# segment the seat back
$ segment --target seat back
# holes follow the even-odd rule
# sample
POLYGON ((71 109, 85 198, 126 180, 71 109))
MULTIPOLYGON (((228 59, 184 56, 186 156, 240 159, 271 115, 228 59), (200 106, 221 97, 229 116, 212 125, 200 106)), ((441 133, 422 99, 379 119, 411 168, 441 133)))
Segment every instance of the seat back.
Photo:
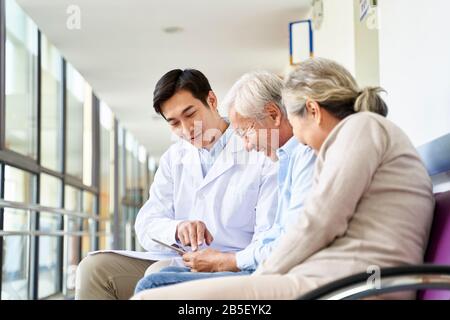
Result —
MULTIPOLYGON (((435 204, 434 216, 429 239, 428 246, 425 257, 425 263, 445 265, 450 265, 450 191, 435 194, 436 203, 435 204)), ((424 290, 418 293, 418 300, 450 300, 450 291, 436 290, 424 290)))

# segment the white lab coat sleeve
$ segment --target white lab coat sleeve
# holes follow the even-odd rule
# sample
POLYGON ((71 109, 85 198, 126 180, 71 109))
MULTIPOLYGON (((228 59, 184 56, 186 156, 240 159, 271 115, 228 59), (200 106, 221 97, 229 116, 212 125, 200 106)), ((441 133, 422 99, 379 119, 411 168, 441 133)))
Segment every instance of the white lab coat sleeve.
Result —
POLYGON ((150 189, 150 194, 149 198, 138 213, 135 224, 135 229, 137 237, 142 247, 148 251, 164 251, 168 250, 154 242, 151 238, 155 238, 166 243, 171 244, 176 243, 175 234, 178 223, 183 220, 175 220, 174 203, 174 183, 171 171, 171 150, 168 150, 160 159, 159 167, 156 173, 150 189))
POLYGON ((278 191, 277 178, 278 166, 270 160, 265 159, 262 174, 255 211, 256 216, 255 219, 256 223, 255 224, 254 232, 251 243, 246 248, 241 251, 236 253, 236 259, 237 267, 241 270, 251 270, 256 268, 257 263, 254 252, 256 248, 264 238, 266 233, 272 228, 277 210, 278 200, 278 191))

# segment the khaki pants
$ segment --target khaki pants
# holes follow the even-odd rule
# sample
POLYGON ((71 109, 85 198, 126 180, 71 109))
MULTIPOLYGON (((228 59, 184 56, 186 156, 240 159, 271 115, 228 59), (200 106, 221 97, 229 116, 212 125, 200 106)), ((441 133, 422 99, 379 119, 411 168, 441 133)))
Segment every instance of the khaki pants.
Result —
POLYGON ((156 272, 163 267, 169 265, 170 260, 158 262, 128 257, 114 253, 99 253, 88 256, 81 261, 77 269, 76 280, 76 288, 75 299, 80 300, 123 300, 128 299, 133 295, 136 284, 144 275, 152 272, 156 272))

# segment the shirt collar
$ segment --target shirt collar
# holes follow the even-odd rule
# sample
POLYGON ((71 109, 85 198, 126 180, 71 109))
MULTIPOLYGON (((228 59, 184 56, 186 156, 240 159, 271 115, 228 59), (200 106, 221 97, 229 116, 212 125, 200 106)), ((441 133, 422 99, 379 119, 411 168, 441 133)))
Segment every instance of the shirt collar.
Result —
POLYGON ((285 143, 285 144, 276 150, 276 153, 279 159, 280 158, 285 156, 286 157, 290 157, 295 149, 299 144, 298 140, 293 136, 285 143))

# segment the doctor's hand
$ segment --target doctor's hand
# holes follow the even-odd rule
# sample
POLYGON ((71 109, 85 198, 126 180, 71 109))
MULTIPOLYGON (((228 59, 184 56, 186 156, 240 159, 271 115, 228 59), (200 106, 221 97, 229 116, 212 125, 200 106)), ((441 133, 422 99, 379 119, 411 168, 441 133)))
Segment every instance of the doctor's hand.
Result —
POLYGON ((210 272, 231 271, 236 272, 241 270, 237 267, 236 262, 235 253, 225 253, 212 249, 208 248, 195 252, 191 252, 185 253, 182 257, 183 261, 186 266, 191 268, 191 272, 210 272))
POLYGON ((176 239, 180 241, 185 247, 190 245, 193 251, 196 251, 201 244, 205 243, 209 245, 213 242, 213 237, 202 221, 187 221, 189 220, 180 222, 177 226, 176 233, 176 239))

